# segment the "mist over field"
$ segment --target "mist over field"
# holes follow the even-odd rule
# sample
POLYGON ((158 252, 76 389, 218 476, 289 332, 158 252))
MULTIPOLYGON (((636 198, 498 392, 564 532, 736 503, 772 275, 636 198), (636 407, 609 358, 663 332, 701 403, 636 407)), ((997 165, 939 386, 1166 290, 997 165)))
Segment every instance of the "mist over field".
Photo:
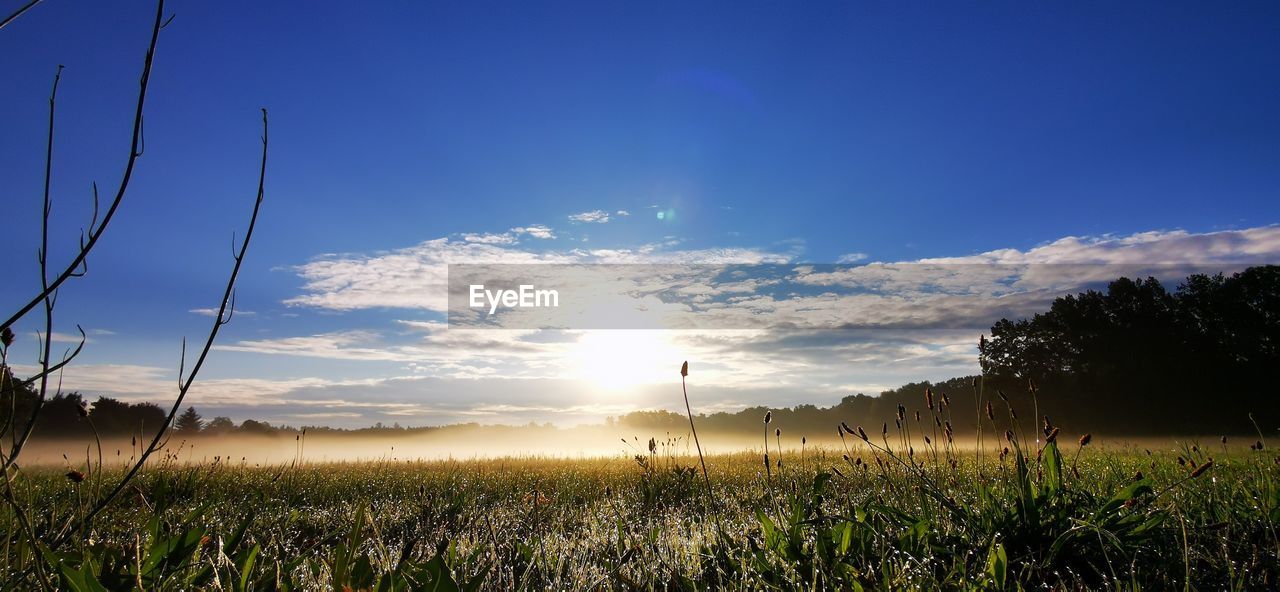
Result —
MULTIPOLYGON (((561 428, 491 427, 453 427, 426 433, 391 434, 329 433, 294 434, 173 437, 163 449, 166 463, 204 465, 215 461, 233 466, 283 466, 293 464, 417 462, 451 460, 508 460, 514 463, 540 459, 607 459, 628 461, 636 455, 648 456, 648 439, 654 438, 658 454, 697 464, 697 453, 688 433, 651 433, 600 427, 561 428)), ((24 453, 24 465, 31 467, 78 466, 97 463, 95 442, 76 439, 34 439, 24 453)), ((834 429, 806 436, 786 434, 780 441, 784 461, 797 462, 801 455, 837 464, 844 453, 861 445, 853 435, 843 441, 834 435, 834 429)), ((1224 450, 1219 434, 1181 437, 1094 436, 1090 446, 1118 451, 1171 451, 1192 443, 1224 450)), ((703 453, 708 456, 762 452, 764 436, 699 430, 703 453)), ((127 438, 110 438, 102 441, 104 464, 120 466, 137 457, 139 441, 127 438)), ((974 452, 978 441, 973 436, 954 439, 953 450, 974 452)), ((1246 449, 1254 440, 1246 435, 1230 438, 1230 450, 1246 449)), ((984 448, 989 452, 999 452, 1007 443, 989 436, 984 448)), ((922 456, 929 452, 928 444, 918 438, 909 444, 922 456)), ((777 452, 779 439, 775 438, 770 427, 770 450, 777 452)), ((1075 441, 1081 434, 1062 434, 1064 440, 1075 441)))

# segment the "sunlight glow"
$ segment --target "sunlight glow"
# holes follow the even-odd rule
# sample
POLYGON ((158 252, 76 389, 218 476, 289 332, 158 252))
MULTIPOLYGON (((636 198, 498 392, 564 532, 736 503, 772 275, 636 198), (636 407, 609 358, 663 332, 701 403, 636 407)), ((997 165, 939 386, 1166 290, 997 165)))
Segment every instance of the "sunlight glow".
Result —
POLYGON ((672 346, 660 330, 598 330, 585 332, 578 343, 574 356, 577 374, 581 379, 589 381, 604 391, 610 393, 624 392, 638 386, 670 380, 673 355, 672 346))

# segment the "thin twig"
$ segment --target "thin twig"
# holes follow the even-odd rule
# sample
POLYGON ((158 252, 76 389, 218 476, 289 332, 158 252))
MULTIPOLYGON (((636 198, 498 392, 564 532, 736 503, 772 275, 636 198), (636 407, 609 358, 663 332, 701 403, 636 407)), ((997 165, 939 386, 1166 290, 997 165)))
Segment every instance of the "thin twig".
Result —
POLYGON ((156 16, 149 45, 144 62, 134 119, 130 152, 122 177, 114 198, 96 228, 91 226, 87 238, 73 259, 53 281, 44 286, 41 292, 34 297, 0 325, 0 329, 8 328, 28 313, 43 300, 48 297, 69 278, 77 276, 89 253, 101 237, 123 200, 133 173, 137 159, 141 156, 140 147, 142 143, 143 127, 143 112, 158 38, 162 23, 164 0, 158 0, 156 16))
POLYGON ((0 21, 0 30, 15 20, 31 8, 37 4, 42 0, 31 0, 30 2, 16 10, 2 21, 0 21))
MULTIPOLYGON (((159 447, 204 363, 222 326, 230 321, 228 313, 237 278, 254 231, 264 196, 264 189, 268 142, 268 122, 266 109, 262 109, 263 119, 262 154, 256 199, 247 229, 238 253, 234 253, 234 264, 229 276, 219 308, 202 349, 185 380, 181 385, 177 396, 165 420, 143 452, 127 473, 108 494, 100 499, 80 522, 87 528, 95 517, 119 495, 145 464, 148 459, 159 447)), ((50 549, 56 549, 66 538, 61 538, 50 544, 50 549)))

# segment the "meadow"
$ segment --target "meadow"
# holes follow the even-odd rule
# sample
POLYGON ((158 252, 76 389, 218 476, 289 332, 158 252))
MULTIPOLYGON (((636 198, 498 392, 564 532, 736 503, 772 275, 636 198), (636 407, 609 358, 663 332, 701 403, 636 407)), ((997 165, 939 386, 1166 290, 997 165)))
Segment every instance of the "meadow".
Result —
POLYGON ((1152 448, 1100 447, 1086 435, 1068 440, 1047 425, 1041 437, 1008 431, 982 448, 960 447, 931 429, 911 437, 909 417, 867 433, 862 427, 840 426, 838 444, 819 447, 782 440, 777 426, 764 422, 758 450, 708 456, 705 477, 698 456, 683 438, 621 438, 618 455, 588 459, 520 458, 421 461, 386 458, 377 461, 311 463, 300 457, 284 464, 260 466, 220 457, 206 462, 185 462, 176 451, 157 458, 132 481, 126 496, 85 525, 82 519, 95 492, 121 478, 110 464, 89 475, 70 465, 26 468, 12 488, 31 523, 23 525, 4 508, 0 580, 10 590, 47 584, 74 590, 286 589, 290 590, 733 589, 1275 589, 1280 568, 1280 459, 1262 441, 1168 441, 1152 448), (24 528, 45 544, 32 549, 24 528))

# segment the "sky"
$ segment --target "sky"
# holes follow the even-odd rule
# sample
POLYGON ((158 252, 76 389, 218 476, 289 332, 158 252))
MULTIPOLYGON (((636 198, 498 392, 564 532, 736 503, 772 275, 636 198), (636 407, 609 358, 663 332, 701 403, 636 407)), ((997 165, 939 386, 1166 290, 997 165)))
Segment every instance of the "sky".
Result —
MULTIPOLYGON (((1071 283, 1032 281, 1039 264, 1141 265, 1192 264, 1230 268, 1278 260, 1280 240, 1280 5, 1273 3, 993 3, 551 2, 214 3, 169 1, 146 106, 146 148, 119 214, 89 259, 89 272, 60 293, 54 340, 63 348, 81 324, 89 343, 62 380, 65 391, 163 402, 173 397, 181 338, 201 339, 231 266, 230 244, 246 226, 257 182, 262 106, 271 114, 266 200, 237 291, 237 310, 188 400, 205 414, 303 424, 588 423, 635 409, 680 407, 678 366, 690 359, 692 395, 703 410, 837 402, 846 395, 975 372, 977 334, 1004 314, 1035 312, 1071 283), (789 282, 823 289, 732 292, 709 278, 686 278, 685 291, 726 290, 718 310, 751 318, 706 331, 462 329, 449 327, 442 282, 450 263, 783 264, 789 282), (864 288, 879 263, 964 263, 985 271, 957 286, 864 288), (853 316, 871 331, 822 331, 853 316), (966 324, 941 324, 935 310, 964 311, 966 324), (839 263, 853 280, 807 266, 839 263), (881 321, 893 312, 911 317, 910 329, 881 321), (782 318, 817 328, 781 327, 782 318)), ((51 261, 68 261, 92 212, 92 183, 112 194, 126 159, 138 78, 156 8, 142 3, 74 3, 48 0, 0 31, 0 202, 3 206, 1 311, 20 307, 38 286, 37 250, 50 88, 58 65, 64 65, 56 111, 51 261)), ((21 321, 10 363, 30 370, 42 320, 35 314, 21 321)))

